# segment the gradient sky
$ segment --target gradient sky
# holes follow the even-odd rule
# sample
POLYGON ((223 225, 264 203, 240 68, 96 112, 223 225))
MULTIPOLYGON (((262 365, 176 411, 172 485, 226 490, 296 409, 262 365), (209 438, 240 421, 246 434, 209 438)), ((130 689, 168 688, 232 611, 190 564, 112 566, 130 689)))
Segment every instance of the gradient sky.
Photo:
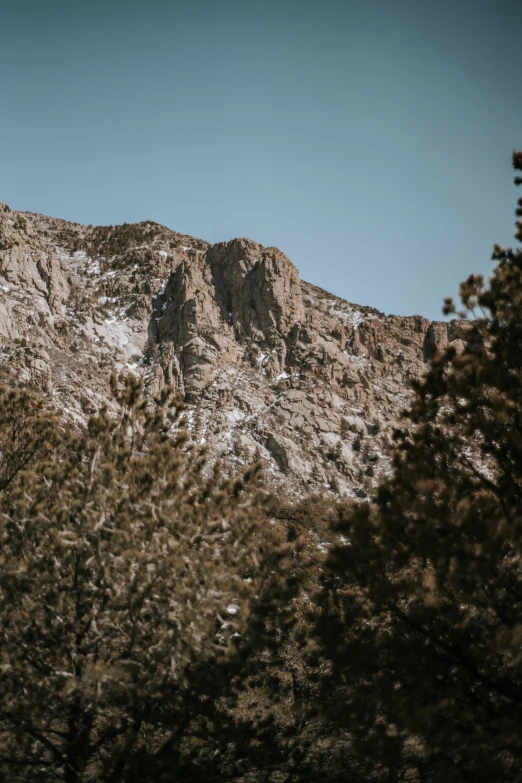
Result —
POLYGON ((443 296, 457 293, 458 283, 471 272, 490 273, 492 243, 512 244, 516 190, 512 184, 511 151, 522 146, 521 64, 522 0, 241 0, 0 0, 0 199, 16 209, 39 212, 87 224, 112 224, 150 219, 214 243, 242 235, 282 249, 299 268, 301 277, 353 302, 372 305, 388 313, 439 316, 443 296))

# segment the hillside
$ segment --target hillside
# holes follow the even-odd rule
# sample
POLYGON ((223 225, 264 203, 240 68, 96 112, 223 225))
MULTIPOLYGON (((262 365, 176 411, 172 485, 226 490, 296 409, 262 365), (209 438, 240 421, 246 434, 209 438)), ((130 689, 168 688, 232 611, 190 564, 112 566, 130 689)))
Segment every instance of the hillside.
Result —
POLYGON ((409 397, 409 382, 424 372, 428 355, 452 342, 461 347, 466 322, 431 322, 421 317, 387 316, 369 307, 352 304, 299 279, 297 268, 281 251, 243 238, 213 245, 151 222, 102 227, 84 226, 0 205, 0 367, 3 378, 29 383, 46 392, 58 410, 75 422, 85 421, 93 410, 110 401, 109 378, 112 368, 144 375, 148 394, 155 394, 167 382, 185 395, 187 427, 193 440, 208 444, 212 454, 231 466, 264 459, 269 482, 293 496, 327 491, 362 498, 388 469, 391 433, 409 397))

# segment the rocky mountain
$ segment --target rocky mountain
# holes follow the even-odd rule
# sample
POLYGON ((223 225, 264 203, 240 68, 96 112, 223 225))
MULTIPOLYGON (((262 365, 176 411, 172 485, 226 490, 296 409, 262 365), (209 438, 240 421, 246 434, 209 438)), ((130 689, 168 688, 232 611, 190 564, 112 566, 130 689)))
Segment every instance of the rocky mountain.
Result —
POLYGON ((429 353, 451 343, 462 347, 466 322, 431 322, 419 316, 387 316, 371 308, 354 305, 299 279, 297 268, 281 251, 244 238, 212 245, 150 221, 106 227, 85 226, 31 213, 17 212, 0 203, 0 370, 4 380, 29 383, 46 392, 58 410, 73 421, 82 422, 98 407, 110 401, 109 379, 112 368, 144 375, 147 392, 154 395, 166 383, 172 384, 186 397, 186 426, 195 442, 207 443, 212 454, 231 466, 263 459, 269 481, 291 495, 329 491, 362 498, 388 469, 391 433, 408 399, 410 379, 423 375, 429 353))

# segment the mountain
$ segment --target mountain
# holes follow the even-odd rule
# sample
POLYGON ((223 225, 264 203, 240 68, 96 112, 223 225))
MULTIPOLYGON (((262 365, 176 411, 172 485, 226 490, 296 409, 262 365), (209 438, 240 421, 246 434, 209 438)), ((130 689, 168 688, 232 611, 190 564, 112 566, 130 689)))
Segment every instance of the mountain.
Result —
POLYGON ((408 401, 410 380, 422 376, 428 355, 451 342, 462 348, 467 322, 430 322, 422 317, 386 316, 372 308, 352 304, 299 279, 297 268, 281 251, 243 238, 212 245, 149 221, 118 226, 85 226, 37 214, 14 211, 0 203, 0 374, 5 381, 29 383, 47 393, 54 406, 72 421, 84 422, 95 409, 110 402, 109 379, 112 368, 144 375, 146 392, 154 395, 166 383, 174 385, 186 398, 186 426, 195 442, 208 444, 211 454, 231 466, 263 459, 269 483, 291 496, 328 491, 362 498, 388 469, 391 433, 408 401))

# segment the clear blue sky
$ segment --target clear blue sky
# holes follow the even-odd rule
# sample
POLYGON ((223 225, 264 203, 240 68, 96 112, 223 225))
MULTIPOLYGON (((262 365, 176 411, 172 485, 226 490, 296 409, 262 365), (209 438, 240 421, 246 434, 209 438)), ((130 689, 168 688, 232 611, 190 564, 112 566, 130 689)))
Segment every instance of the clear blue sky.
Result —
POLYGON ((512 184, 511 151, 522 146, 521 60, 522 0, 211 0, 0 0, 0 199, 16 209, 40 212, 88 224, 111 224, 149 219, 213 242, 243 236, 281 248, 299 268, 301 277, 349 300, 393 313, 439 317, 442 297, 455 293, 459 282, 471 272, 489 274, 492 243, 512 244, 516 190, 512 184))

